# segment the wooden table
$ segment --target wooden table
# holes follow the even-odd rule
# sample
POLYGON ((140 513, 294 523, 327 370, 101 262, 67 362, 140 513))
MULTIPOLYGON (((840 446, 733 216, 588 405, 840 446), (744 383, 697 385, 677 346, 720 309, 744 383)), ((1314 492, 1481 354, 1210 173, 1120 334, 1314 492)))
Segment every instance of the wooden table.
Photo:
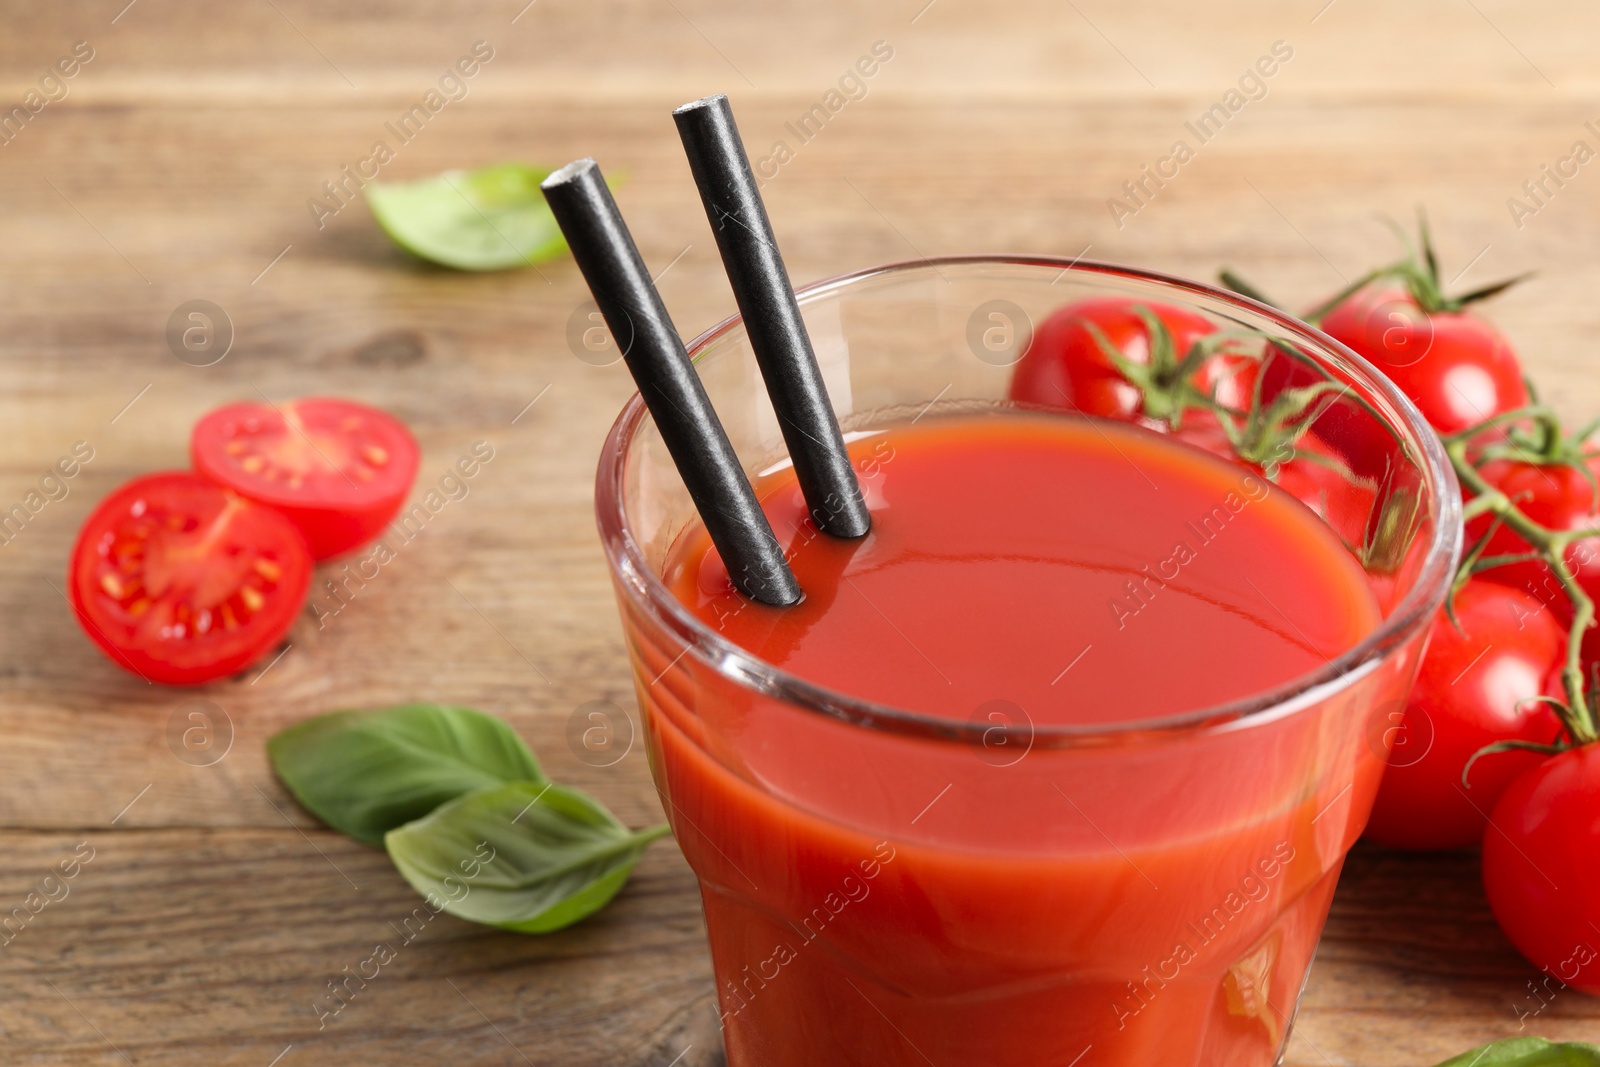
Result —
MULTIPOLYGON (((1595 131, 1600 11, 1572 0, 1527 10, 1510 0, 1225 0, 1212 4, 895 2, 719 6, 704 0, 501 0, 449 5, 72 0, 9 8, 0 40, 0 100, 7 111, 81 40, 94 55, 0 151, 0 511, 81 440, 95 458, 0 551, 0 911, 19 905, 49 867, 87 841, 93 861, 0 952, 0 1060, 7 1064, 385 1064, 694 1065, 720 1062, 701 918, 691 875, 671 844, 655 845, 618 901, 594 921, 549 938, 515 936, 441 917, 321 1031, 311 1004, 333 975, 365 958, 415 900, 383 855, 319 828, 270 777, 262 741, 282 726, 323 710, 426 698, 469 704, 510 719, 558 778, 592 791, 634 826, 661 816, 639 751, 607 769, 588 767, 565 744, 568 717, 588 700, 633 707, 625 657, 591 517, 591 472, 602 437, 630 389, 623 367, 581 363, 565 341, 568 317, 586 295, 570 261, 493 276, 431 270, 392 248, 357 201, 317 225, 307 206, 481 39, 495 56, 382 170, 391 179, 512 157, 553 164, 590 153, 629 180, 618 196, 680 325, 695 330, 732 307, 667 111, 704 92, 729 90, 757 157, 781 138, 794 151, 765 190, 795 278, 803 280, 900 257, 987 249, 1096 255, 1204 277, 1227 261, 1287 300, 1307 303, 1394 249, 1377 215, 1430 206, 1449 273, 1465 286, 1536 266, 1542 276, 1493 305, 1549 396, 1574 418, 1600 407, 1594 363, 1600 163, 1581 171, 1517 226, 1506 199, 1595 131), (98 497, 135 472, 184 464, 187 426, 201 411, 233 397, 350 394, 388 407, 411 423, 425 447, 424 486, 481 439, 496 451, 479 478, 333 617, 300 619, 281 658, 196 693, 150 686, 110 665, 80 635, 59 592, 74 529, 98 497), (1294 56, 1136 213, 1107 206, 1281 39, 1294 56), (190 299, 223 307, 234 331, 227 357, 202 368, 175 359, 166 338, 169 316, 190 299), (788 131, 879 40, 894 55, 810 141, 788 131), (223 758, 197 767, 174 740, 197 699, 211 702, 223 758)), ((1417 857, 1357 849, 1337 898, 1289 1055, 1291 1065, 1427 1065, 1480 1041, 1516 1034, 1532 971, 1495 930, 1469 856, 1417 857)), ((1565 992, 1526 1031, 1591 1040, 1600 1032, 1600 1004, 1565 992)))

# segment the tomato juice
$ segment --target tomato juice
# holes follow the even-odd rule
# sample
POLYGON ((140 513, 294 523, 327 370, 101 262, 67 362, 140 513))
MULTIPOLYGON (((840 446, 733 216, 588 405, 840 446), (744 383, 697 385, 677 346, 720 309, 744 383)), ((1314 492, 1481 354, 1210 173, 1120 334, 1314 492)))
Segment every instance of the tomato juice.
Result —
POLYGON ((735 644, 806 680, 867 700, 962 719, 985 701, 1001 698, 1017 703, 1038 724, 1123 722, 1152 719, 1227 702, 1283 684, 1346 651, 1375 626, 1379 618, 1362 569, 1313 513, 1258 475, 1122 424, 1035 414, 922 422, 854 442, 875 530, 857 542, 818 535, 788 469, 769 474, 756 488, 807 597, 792 609, 765 608, 737 594, 703 531, 685 539, 664 576, 679 600, 735 644))
POLYGON ((1415 657, 1404 653, 1242 713, 1223 709, 1322 671, 1381 624, 1378 602, 1358 560, 1308 507, 1251 471, 1130 423, 996 408, 985 414, 934 416, 855 433, 850 446, 875 523, 867 537, 849 542, 818 535, 786 465, 756 478, 756 490, 806 595, 801 605, 774 609, 737 596, 702 527, 689 524, 665 552, 661 580, 703 626, 790 677, 767 684, 689 648, 620 596, 662 804, 701 885, 731 1067, 890 1065, 1266 1067, 1279 1055, 1345 852, 1361 829, 1382 769, 1383 745, 1369 739, 1370 710, 1404 698, 1415 657))

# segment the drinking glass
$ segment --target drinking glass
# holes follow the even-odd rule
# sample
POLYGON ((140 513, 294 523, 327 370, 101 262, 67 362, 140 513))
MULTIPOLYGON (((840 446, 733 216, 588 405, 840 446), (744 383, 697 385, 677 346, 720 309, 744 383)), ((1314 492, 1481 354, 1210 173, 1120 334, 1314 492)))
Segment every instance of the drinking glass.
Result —
MULTIPOLYGON (((676 601, 659 577, 674 543, 697 517, 641 398, 629 401, 606 441, 597 475, 597 521, 618 597, 655 782, 677 840, 700 882, 728 1061, 732 1067, 936 1065, 940 1067, 1266 1067, 1281 1058, 1344 857, 1365 824, 1425 639, 1460 553, 1460 495, 1438 440, 1415 409, 1376 369, 1318 331, 1260 303, 1198 283, 1115 265, 1029 256, 965 256, 892 264, 808 286, 798 300, 844 430, 1005 404, 1010 377, 1035 327, 1056 307, 1094 296, 1182 306, 1260 347, 1264 396, 1321 382, 1313 433, 1370 488, 1362 506, 1324 516, 1369 576, 1383 622, 1356 646, 1276 690, 1154 721, 1093 725, 1034 724, 1021 707, 954 720, 856 699, 792 675, 738 648, 676 601)), ((735 316, 696 338, 688 349, 748 473, 782 462, 785 448, 742 324, 735 316)))

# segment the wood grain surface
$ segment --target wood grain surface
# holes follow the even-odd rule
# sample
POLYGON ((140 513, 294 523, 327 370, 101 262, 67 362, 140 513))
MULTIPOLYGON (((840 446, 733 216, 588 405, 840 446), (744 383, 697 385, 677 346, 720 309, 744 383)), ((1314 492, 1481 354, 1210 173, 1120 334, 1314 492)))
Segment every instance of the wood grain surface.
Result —
MULTIPOLYGON (((1573 417, 1600 409, 1593 336, 1600 325, 1600 162, 1580 170, 1516 219, 1508 202, 1600 124, 1600 9, 1570 0, 1530 8, 1510 0, 1220 0, 1216 3, 785 2, 739 5, 687 0, 203 4, 195 0, 6 1, 0 12, 0 116, 83 41, 94 54, 0 151, 0 512, 21 501, 56 459, 86 441, 95 456, 0 552, 0 912, 19 905, 57 860, 92 849, 65 898, 48 904, 0 953, 0 1063, 107 1065, 520 1064, 684 1067, 721 1062, 694 880, 670 841, 655 845, 616 904, 592 921, 549 938, 519 937, 440 917, 322 1030, 312 1004, 329 979, 366 957, 416 899, 382 855, 317 827, 269 775, 263 739, 320 710, 426 698, 473 705, 512 721, 557 778, 594 792, 633 826, 661 817, 641 751, 597 769, 567 746, 567 720, 589 700, 634 709, 624 653, 590 507, 593 461, 630 386, 624 371, 575 359, 566 324, 586 295, 570 261, 485 277, 432 270, 390 246, 358 199, 319 226, 307 205, 480 40, 495 55, 382 171, 390 179, 512 158, 551 164, 590 154, 628 180, 617 196, 681 328, 693 333, 733 305, 667 110, 708 91, 729 91, 755 157, 790 148, 764 192, 797 281, 913 256, 989 249, 1094 256, 1204 277, 1228 262, 1286 301, 1308 304, 1395 249, 1381 219, 1429 206, 1450 277, 1462 286, 1537 267, 1541 276, 1491 307, 1551 399, 1573 417), (98 497, 135 472, 186 464, 187 427, 201 411, 232 398, 349 394, 392 409, 412 425, 426 451, 419 493, 480 440, 495 457, 396 559, 341 603, 320 587, 279 659, 195 692, 151 686, 109 664, 78 632, 60 592, 74 530, 98 497), (1280 40, 1294 51, 1252 100, 1137 212, 1107 206, 1280 40), (165 334, 174 309, 194 299, 224 308, 234 335, 225 359, 200 368, 174 358, 165 334), (803 144, 788 129, 880 40, 894 51, 854 99, 803 144), (204 761, 174 740, 199 707, 217 731, 204 761)), ((1567 1039, 1600 1037, 1600 1003, 1567 991, 1524 1023, 1533 971, 1510 949, 1486 911, 1472 856, 1415 857, 1357 848, 1340 887, 1288 1057, 1292 1066, 1424 1067, 1476 1043, 1525 1031, 1567 1039)))

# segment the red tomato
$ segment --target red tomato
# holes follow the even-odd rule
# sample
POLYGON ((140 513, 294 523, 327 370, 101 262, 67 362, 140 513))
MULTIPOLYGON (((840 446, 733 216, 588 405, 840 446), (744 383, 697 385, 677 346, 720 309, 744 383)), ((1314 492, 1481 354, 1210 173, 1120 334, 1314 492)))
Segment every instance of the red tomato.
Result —
MULTIPOLYGON (((1493 460, 1479 469, 1485 479, 1515 502, 1530 519, 1555 531, 1600 528, 1600 498, 1580 468, 1567 464, 1542 465, 1513 460, 1493 460)), ((1529 592, 1556 609, 1563 618, 1571 618, 1570 602, 1543 561, 1526 561, 1484 570, 1481 577, 1529 592)), ((1600 600, 1600 538, 1587 538, 1569 545, 1565 557, 1577 580, 1590 597, 1600 600)), ((1519 554, 1531 551, 1530 546, 1504 523, 1498 527, 1486 546, 1485 555, 1519 554)), ((1467 525, 1467 542, 1472 545, 1488 529, 1491 519, 1488 515, 1477 517, 1467 525)), ((1593 476, 1600 476, 1600 458, 1586 461, 1593 476)))
POLYGON ((189 472, 164 472, 135 478, 106 497, 84 523, 73 551, 68 581, 71 601, 85 632, 112 660, 155 682, 191 684, 228 676, 256 661, 285 635, 305 600, 313 564, 303 538, 286 517, 189 472))
POLYGON ((1326 521, 1348 545, 1363 544, 1378 499, 1377 486, 1369 479, 1363 479, 1342 468, 1343 456, 1313 432, 1307 432, 1294 446, 1293 457, 1276 467, 1276 484, 1303 502, 1326 521))
POLYGON ((1508 938, 1533 964, 1567 984, 1590 994, 1600 995, 1600 864, 1600 747, 1592 744, 1558 754, 1518 778, 1501 796, 1483 841, 1482 866, 1485 890, 1491 909, 1508 938))
MULTIPOLYGON (((1399 450, 1395 437, 1376 417, 1352 399, 1341 398, 1320 408, 1321 412, 1312 422, 1311 427, 1322 440, 1327 441, 1353 472, 1362 477, 1382 479, 1397 462, 1399 450)), ((1317 370, 1275 346, 1270 346, 1263 358, 1260 371, 1262 401, 1269 404, 1288 389, 1308 387, 1326 379, 1317 370)))
POLYGON ((1417 406, 1429 423, 1443 435, 1458 432, 1493 416, 1530 403, 1519 360, 1504 337, 1489 324, 1466 310, 1427 312, 1405 286, 1394 282, 1380 282, 1359 291, 1322 316, 1319 328, 1361 355, 1389 377, 1417 406))
POLYGON ((1296 442, 1262 446, 1269 452, 1264 463, 1251 463, 1241 460, 1223 428, 1213 418, 1188 420, 1172 436, 1261 474, 1323 518, 1350 545, 1362 544, 1377 499, 1376 484, 1342 469, 1342 456, 1313 432, 1305 431, 1296 442))
POLYGON ((1581 656, 1582 668, 1586 680, 1594 676, 1594 672, 1600 664, 1600 623, 1593 624, 1585 633, 1582 642, 1581 656))
MULTIPOLYGON (((1165 328, 1172 341, 1174 362, 1183 360, 1195 342, 1217 331, 1211 320, 1187 309, 1124 297, 1099 296, 1056 309, 1036 330, 1014 372, 1009 394, 1012 400, 1050 407, 1067 407, 1087 414, 1128 419, 1151 415, 1143 390, 1129 380, 1100 345, 1091 327, 1096 327, 1110 344, 1130 362, 1149 366, 1152 350, 1149 328, 1137 309, 1147 309, 1165 328)), ((1212 394, 1223 405, 1236 410, 1250 406, 1258 361, 1241 353, 1221 351, 1205 359, 1189 380, 1203 394, 1212 394)), ((1180 382, 1159 383, 1165 389, 1175 389, 1180 382)))
MULTIPOLYGON (((1515 751, 1487 755, 1474 763, 1467 788, 1462 787, 1462 773, 1469 759, 1485 745, 1510 738, 1549 744, 1561 732, 1558 718, 1547 704, 1529 698, 1560 695, 1560 670, 1565 658, 1565 631, 1554 615, 1530 595, 1473 578, 1454 598, 1459 631, 1441 610, 1433 623, 1429 643, 1395 740, 1366 833, 1379 843, 1413 849, 1463 849, 1479 842, 1492 806, 1513 779, 1546 758, 1538 753, 1515 751)), ((1376 721, 1371 739, 1377 741, 1386 724, 1376 721)))
POLYGON ((415 480, 420 458, 418 446, 403 424, 385 412, 347 400, 331 398, 306 398, 277 405, 249 402, 231 404, 208 413, 194 425, 191 442, 192 459, 199 472, 246 497, 278 508, 301 530, 317 560, 339 555, 373 540, 398 511, 415 480))

